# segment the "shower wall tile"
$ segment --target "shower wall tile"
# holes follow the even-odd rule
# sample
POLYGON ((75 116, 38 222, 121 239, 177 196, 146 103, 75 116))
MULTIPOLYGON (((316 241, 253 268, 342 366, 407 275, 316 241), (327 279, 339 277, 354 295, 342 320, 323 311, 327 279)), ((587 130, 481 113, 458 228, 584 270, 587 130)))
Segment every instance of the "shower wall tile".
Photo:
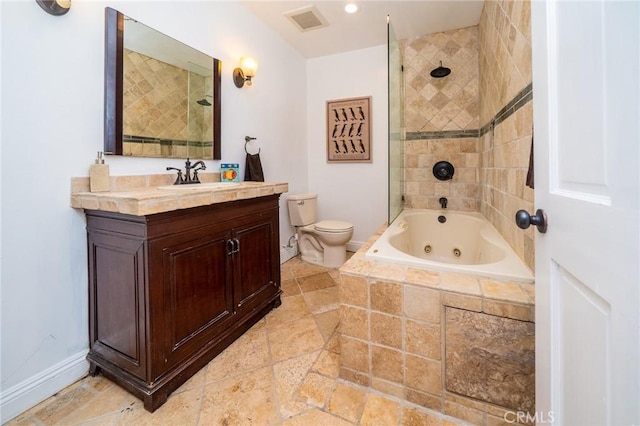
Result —
POLYGON ((123 144, 124 155, 182 158, 208 158, 212 157, 213 123, 212 107, 196 105, 188 110, 187 103, 188 99, 201 99, 204 93, 212 93, 212 78, 182 69, 136 52, 125 49, 124 60, 123 103, 123 133, 128 140, 123 144), (130 140, 140 137, 159 140, 145 141, 130 140))
POLYGON ((478 62, 478 26, 425 35, 412 39, 400 40, 400 46, 403 51, 405 70, 404 76, 405 84, 405 124, 407 132, 474 129, 479 127, 478 113, 479 89, 478 62), (445 67, 452 69, 451 74, 444 78, 435 78, 430 76, 430 71, 440 66, 440 60, 445 67))
POLYGON ((478 165, 482 162, 478 150, 478 138, 428 139, 405 141, 405 206, 410 208, 439 209, 440 205, 438 201, 440 197, 450 197, 448 207, 453 210, 468 211, 478 211, 480 196, 480 176, 478 165), (455 168, 454 178, 450 181, 439 181, 434 176, 432 170, 434 164, 442 160, 451 162, 455 168))
POLYGON ((534 191, 525 185, 531 147, 533 120, 531 96, 520 96, 530 90, 531 70, 530 0, 520 0, 507 2, 487 0, 484 4, 479 26, 480 124, 489 130, 480 137, 479 145, 480 171, 480 211, 496 228, 530 269, 534 270, 534 234, 531 228, 525 231, 516 227, 514 219, 515 212, 520 209, 533 210, 534 191), (500 118, 502 110, 511 103, 515 111, 504 120, 500 118), (494 119, 496 124, 491 130, 491 124, 494 119), (514 98, 522 99, 513 103, 514 98))
MULTIPOLYGON (((186 70, 178 68, 141 54, 125 49, 124 62, 123 97, 124 124, 123 133, 129 135, 135 135, 180 140, 186 140, 188 136, 187 105, 188 74, 186 70), (156 84, 159 80, 165 84, 156 84)), ((147 151, 144 155, 159 155, 159 147, 144 147, 147 151)))

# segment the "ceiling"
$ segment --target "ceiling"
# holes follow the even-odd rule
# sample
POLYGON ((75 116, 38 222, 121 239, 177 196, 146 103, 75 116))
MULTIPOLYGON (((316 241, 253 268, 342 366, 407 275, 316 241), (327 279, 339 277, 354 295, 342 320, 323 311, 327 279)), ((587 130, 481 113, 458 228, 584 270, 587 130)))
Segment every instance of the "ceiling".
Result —
POLYGON ((412 38, 427 34, 478 25, 484 0, 449 0, 407 1, 350 0, 358 5, 359 9, 355 14, 348 14, 343 10, 348 1, 322 0, 296 1, 246 0, 237 0, 274 30, 305 57, 310 58, 328 55, 380 45, 387 42, 386 19, 389 15, 397 39, 412 38), (309 6, 314 6, 327 22, 327 26, 302 32, 284 13, 309 6))

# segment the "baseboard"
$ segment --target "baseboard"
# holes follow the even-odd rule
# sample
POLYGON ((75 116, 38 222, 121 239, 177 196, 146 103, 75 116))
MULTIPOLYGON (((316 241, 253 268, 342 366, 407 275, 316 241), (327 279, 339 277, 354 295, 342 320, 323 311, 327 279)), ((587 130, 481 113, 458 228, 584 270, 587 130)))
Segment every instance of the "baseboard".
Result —
POLYGON ((89 365, 85 358, 89 350, 85 350, 66 359, 44 371, 0 393, 0 423, 3 424, 75 382, 87 374, 89 365))
MULTIPOLYGON (((281 247, 280 252, 280 262, 281 264, 289 260, 294 257, 298 254, 296 246, 289 247, 281 247)), ((364 242, 349 241, 346 246, 347 251, 353 252, 357 252, 364 244, 364 242)))
POLYGON ((295 245, 291 247, 281 247, 280 252, 280 262, 281 264, 289 260, 297 255, 297 248, 295 245))
POLYGON ((347 251, 354 252, 354 253, 358 251, 365 243, 364 242, 350 241, 349 241, 346 246, 347 251))

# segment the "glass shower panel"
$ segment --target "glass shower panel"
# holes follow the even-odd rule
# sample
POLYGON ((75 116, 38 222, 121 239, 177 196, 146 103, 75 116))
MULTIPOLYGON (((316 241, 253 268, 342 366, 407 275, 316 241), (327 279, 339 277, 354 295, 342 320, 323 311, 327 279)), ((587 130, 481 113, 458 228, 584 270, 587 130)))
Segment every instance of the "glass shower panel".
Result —
POLYGON ((187 110, 188 114, 187 120, 188 124, 188 144, 184 156, 191 158, 213 158, 213 99, 212 95, 213 91, 213 78, 212 69, 208 68, 189 62, 188 83, 188 106, 187 110))
POLYGON ((404 110, 403 76, 402 55, 399 43, 396 37, 389 16, 387 20, 388 40, 388 109, 389 113, 388 122, 389 139, 388 148, 389 169, 388 174, 388 222, 391 223, 399 214, 402 210, 403 202, 403 182, 404 110))

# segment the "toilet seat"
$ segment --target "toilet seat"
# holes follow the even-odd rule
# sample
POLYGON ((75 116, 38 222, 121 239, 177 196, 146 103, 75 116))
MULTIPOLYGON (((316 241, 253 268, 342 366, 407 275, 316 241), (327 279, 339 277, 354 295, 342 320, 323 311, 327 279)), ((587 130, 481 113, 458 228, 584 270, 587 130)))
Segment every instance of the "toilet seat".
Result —
POLYGON ((353 229, 353 224, 344 221, 330 220, 324 220, 314 224, 314 228, 316 231, 332 233, 342 233, 353 229))

